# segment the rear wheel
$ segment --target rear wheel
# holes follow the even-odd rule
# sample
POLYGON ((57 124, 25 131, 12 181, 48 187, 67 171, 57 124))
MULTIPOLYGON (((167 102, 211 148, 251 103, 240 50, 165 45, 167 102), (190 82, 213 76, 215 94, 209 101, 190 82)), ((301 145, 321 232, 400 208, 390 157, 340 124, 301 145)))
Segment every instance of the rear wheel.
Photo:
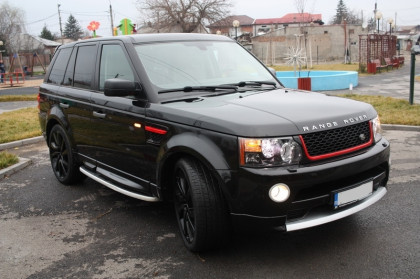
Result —
POLYGON ((80 181, 84 178, 83 174, 79 171, 79 167, 76 163, 71 147, 70 142, 66 133, 64 129, 59 125, 55 125, 50 132, 48 145, 49 147, 50 159, 53 171, 56 177, 61 183, 66 184, 72 184, 80 181))
POLYGON ((183 241, 186 247, 192 251, 202 251, 216 248, 226 243, 230 235, 228 220, 227 210, 220 193, 216 180, 207 168, 195 159, 187 158, 183 158, 176 163, 174 173, 174 200, 176 216, 183 241))

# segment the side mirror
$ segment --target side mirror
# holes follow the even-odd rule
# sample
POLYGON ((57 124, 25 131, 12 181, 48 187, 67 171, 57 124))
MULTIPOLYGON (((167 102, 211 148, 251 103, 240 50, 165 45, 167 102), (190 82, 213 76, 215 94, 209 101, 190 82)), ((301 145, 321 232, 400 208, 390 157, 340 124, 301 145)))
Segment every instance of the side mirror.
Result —
POLYGON ((127 80, 116 78, 111 78, 113 79, 109 79, 105 80, 104 89, 104 95, 107 96, 120 97, 133 96, 137 96, 142 91, 142 87, 139 83, 127 80))

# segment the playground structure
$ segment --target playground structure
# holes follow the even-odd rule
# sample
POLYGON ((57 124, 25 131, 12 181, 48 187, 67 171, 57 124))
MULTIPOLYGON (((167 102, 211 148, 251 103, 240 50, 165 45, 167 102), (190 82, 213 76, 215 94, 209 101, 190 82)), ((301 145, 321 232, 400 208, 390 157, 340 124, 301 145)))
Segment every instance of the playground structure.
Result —
POLYGON ((397 65, 397 67, 404 62, 403 57, 397 57, 396 53, 397 49, 397 37, 393 35, 373 34, 369 34, 365 35, 359 35, 359 69, 362 73, 366 68, 368 73, 376 73, 377 68, 388 68, 389 64, 386 60, 392 61, 392 63, 397 65))
POLYGON ((46 69, 43 63, 40 58, 36 52, 30 53, 18 54, 16 53, 10 58, 8 70, 4 73, 0 73, 2 83, 0 84, 3 85, 12 86, 25 83, 25 76, 30 75, 32 76, 34 71, 34 67, 36 60, 40 64, 45 74, 46 69), (25 57, 25 61, 31 66, 23 66, 21 60, 21 56, 25 57))

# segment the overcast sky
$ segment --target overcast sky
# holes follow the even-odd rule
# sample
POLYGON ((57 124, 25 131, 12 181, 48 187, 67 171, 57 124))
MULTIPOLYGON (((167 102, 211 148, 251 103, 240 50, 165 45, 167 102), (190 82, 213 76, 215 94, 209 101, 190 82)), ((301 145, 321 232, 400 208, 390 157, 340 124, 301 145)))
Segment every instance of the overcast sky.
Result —
MULTIPOLYGON (((60 4, 61 15, 63 28, 71 12, 78 21, 84 31, 91 20, 99 21, 101 25, 96 34, 106 36, 111 34, 111 28, 109 8, 110 4, 112 4, 114 18, 114 25, 118 25, 119 21, 124 18, 129 18, 135 23, 143 23, 146 19, 141 16, 137 8, 139 0, 131 0, 16 0, 12 1, 0 0, 0 4, 7 1, 11 6, 22 8, 25 12, 25 19, 27 32, 34 35, 39 35, 45 23, 48 29, 54 33, 59 33, 58 4, 60 4)), ((365 19, 372 17, 375 3, 376 2, 385 19, 396 17, 397 25, 420 25, 420 1, 414 0, 344 0, 344 2, 349 9, 363 15, 365 19)), ((232 15, 247 15, 255 19, 262 18, 272 18, 281 17, 288 13, 297 13, 296 0, 232 0, 234 5, 231 11, 232 15)), ((306 0, 305 12, 322 14, 322 18, 325 23, 329 22, 336 12, 338 0, 306 0)))

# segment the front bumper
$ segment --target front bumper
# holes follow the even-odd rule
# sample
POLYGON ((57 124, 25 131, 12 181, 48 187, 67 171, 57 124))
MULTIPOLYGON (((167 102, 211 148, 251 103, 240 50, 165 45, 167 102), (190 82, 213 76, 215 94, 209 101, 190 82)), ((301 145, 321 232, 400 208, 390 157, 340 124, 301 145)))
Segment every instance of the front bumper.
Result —
POLYGON ((380 142, 367 149, 352 155, 325 162, 314 163, 293 169, 289 168, 269 168, 261 169, 241 168, 236 172, 224 173, 224 177, 229 177, 229 181, 225 180, 225 196, 228 203, 233 223, 240 226, 268 227, 290 231, 307 228, 340 219, 360 211, 381 199, 386 193, 386 184, 388 180, 389 170, 390 147, 388 141, 383 138, 380 142), (373 194, 358 202, 339 209, 333 209, 333 192, 354 187, 368 181, 373 181, 373 194), (291 196, 285 203, 275 203, 268 196, 269 189, 276 183, 285 183, 291 190, 291 196))
POLYGON ((302 219, 294 221, 287 221, 285 225, 277 228, 281 230, 292 231, 304 229, 320 225, 344 218, 360 211, 370 206, 378 201, 387 193, 387 189, 381 186, 370 196, 357 203, 344 207, 339 210, 332 211, 330 210, 316 210, 312 211, 302 219))

